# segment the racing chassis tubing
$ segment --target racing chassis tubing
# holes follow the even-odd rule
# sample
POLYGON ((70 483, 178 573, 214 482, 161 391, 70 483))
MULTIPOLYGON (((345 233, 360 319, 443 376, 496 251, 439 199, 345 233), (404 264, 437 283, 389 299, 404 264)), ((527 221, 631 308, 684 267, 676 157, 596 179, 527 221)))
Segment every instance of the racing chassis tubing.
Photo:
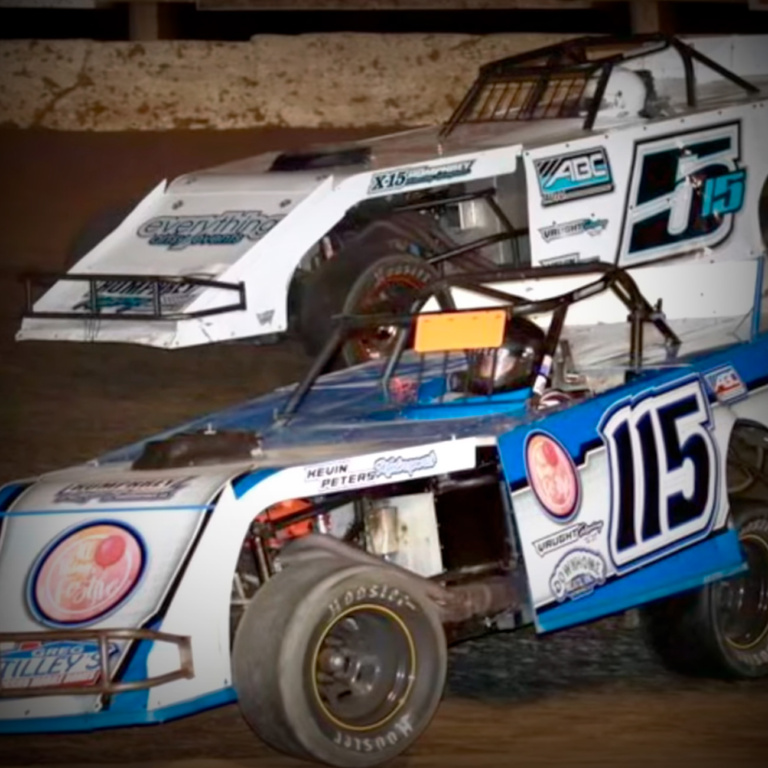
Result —
POLYGON ((589 36, 577 38, 489 63, 481 67, 480 73, 463 99, 441 129, 440 138, 447 139, 459 124, 476 121, 464 118, 471 114, 486 86, 492 83, 507 84, 528 79, 536 79, 537 85, 520 111, 525 119, 531 119, 546 91, 547 80, 540 79, 544 70, 548 76, 558 75, 583 76, 588 80, 595 72, 601 71, 596 89, 590 100, 583 125, 585 131, 592 131, 607 84, 614 67, 631 60, 662 53, 673 48, 680 57, 684 72, 686 101, 689 108, 697 107, 697 99, 694 61, 711 69, 749 94, 760 93, 758 88, 694 48, 673 36, 661 32, 628 36, 609 36, 596 39, 589 36), (656 48, 645 48, 633 54, 613 53, 601 58, 588 58, 587 49, 620 47, 629 44, 642 46, 656 43, 656 48), (545 58, 547 62, 543 65, 534 63, 545 58))
POLYGON ((547 338, 546 354, 552 355, 569 305, 610 289, 625 305, 630 312, 631 325, 630 346, 630 365, 635 371, 641 367, 643 338, 642 329, 643 322, 652 322, 662 335, 672 357, 682 342, 669 326, 660 310, 655 310, 645 298, 628 272, 615 265, 590 264, 564 266, 536 267, 445 277, 429 285, 416 300, 412 308, 412 315, 353 315, 339 316, 334 330, 302 381, 296 387, 278 417, 279 424, 285 425, 298 408, 314 382, 333 358, 349 331, 396 325, 400 329, 382 377, 382 386, 386 397, 388 393, 388 384, 405 348, 408 338, 407 330, 428 300, 446 290, 457 287, 507 302, 517 316, 553 312, 554 316, 547 338), (550 298, 530 301, 490 288, 482 283, 580 275, 599 274, 598 279, 584 286, 550 298))
POLYGON ((27 688, 4 687, 0 678, 0 698, 25 698, 30 696, 87 695, 99 694, 108 697, 116 694, 142 690, 183 679, 191 679, 195 676, 191 642, 191 637, 138 628, 114 629, 53 630, 42 632, 0 633, 0 644, 48 641, 87 641, 95 638, 99 646, 100 675, 96 684, 92 685, 75 684, 55 686, 38 686, 27 688), (115 674, 109 670, 109 654, 108 645, 110 640, 146 640, 174 644, 179 648, 180 664, 179 669, 142 680, 116 682, 112 679, 115 674))

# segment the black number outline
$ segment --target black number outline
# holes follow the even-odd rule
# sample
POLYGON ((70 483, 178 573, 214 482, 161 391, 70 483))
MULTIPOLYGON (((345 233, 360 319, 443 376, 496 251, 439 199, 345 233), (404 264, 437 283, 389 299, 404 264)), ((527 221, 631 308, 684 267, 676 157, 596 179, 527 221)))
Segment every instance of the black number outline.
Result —
MULTIPOLYGON (((665 557, 696 542, 706 539, 710 535, 720 510, 723 479, 722 457, 716 438, 716 430, 706 384, 700 375, 694 374, 664 385, 647 389, 618 401, 608 408, 599 421, 597 429, 605 445, 610 492, 608 518, 607 545, 608 554, 618 576, 665 557), (698 401, 703 405, 706 418, 698 423, 707 437, 711 462, 709 469, 712 479, 705 508, 709 511, 700 513, 703 525, 691 533, 669 541, 669 505, 666 510, 659 509, 659 521, 665 514, 667 521, 667 544, 657 548, 643 549, 643 553, 632 558, 619 561, 615 555, 614 537, 622 512, 621 502, 617 500, 623 494, 628 495, 627 486, 630 478, 624 472, 624 464, 613 445, 615 436, 626 424, 627 432, 632 428, 630 419, 615 427, 611 435, 606 432, 608 425, 622 411, 627 410, 628 415, 637 412, 638 407, 650 400, 666 396, 678 389, 689 387, 694 382, 697 386, 698 401), (616 488, 616 478, 620 478, 624 487, 616 488)), ((632 534, 636 530, 639 516, 641 531, 645 529, 648 521, 644 519, 647 509, 640 512, 635 508, 634 467, 634 452, 630 446, 630 460, 634 469, 628 491, 632 493, 632 534)), ((651 405, 648 409, 656 411, 684 402, 685 398, 681 396, 680 400, 662 404, 658 407, 651 405)), ((685 454, 686 447, 695 433, 681 443, 677 437, 677 449, 685 454)), ((658 454, 658 445, 654 445, 657 467, 661 470, 661 458, 658 454)), ((663 445, 664 457, 669 472, 669 449, 663 445)), ((641 547, 648 539, 635 540, 634 548, 641 547)), ((688 460, 687 456, 672 472, 679 470, 688 460)), ((680 421, 672 421, 670 426, 675 427, 680 421)), ((654 442, 659 435, 653 429, 654 442)))

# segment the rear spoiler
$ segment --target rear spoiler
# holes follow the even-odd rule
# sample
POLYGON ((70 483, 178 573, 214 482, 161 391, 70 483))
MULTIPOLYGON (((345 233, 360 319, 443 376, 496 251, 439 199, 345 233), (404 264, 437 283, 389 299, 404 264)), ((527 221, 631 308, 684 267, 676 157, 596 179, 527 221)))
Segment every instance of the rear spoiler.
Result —
POLYGON ((229 283, 201 277, 110 273, 94 274, 37 272, 20 274, 20 280, 24 283, 25 301, 23 317, 43 319, 126 320, 163 320, 172 321, 199 318, 246 309, 245 288, 244 283, 229 283), (164 294, 177 293, 180 286, 221 289, 235 293, 238 297, 234 303, 193 312, 185 312, 163 306, 164 294), (55 311, 35 310, 35 304, 41 293, 60 281, 86 282, 88 289, 87 297, 70 311, 55 311), (118 307, 114 297, 105 289, 108 284, 115 282, 135 283, 143 287, 150 286, 150 292, 139 295, 124 294, 124 303, 118 307))

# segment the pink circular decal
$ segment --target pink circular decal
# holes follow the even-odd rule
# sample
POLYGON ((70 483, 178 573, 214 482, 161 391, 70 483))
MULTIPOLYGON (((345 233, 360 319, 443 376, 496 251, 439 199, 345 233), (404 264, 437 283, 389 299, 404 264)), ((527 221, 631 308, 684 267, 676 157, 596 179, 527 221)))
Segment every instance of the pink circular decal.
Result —
POLYGON ((144 567, 144 549, 138 537, 127 528, 120 525, 100 523, 80 528, 65 535, 43 555, 32 576, 31 593, 32 602, 42 620, 59 625, 73 625, 91 622, 110 612, 126 599, 139 581, 144 567))
POLYGON ((576 512, 579 500, 579 481, 577 471, 570 457, 558 442, 545 434, 536 434, 528 439, 526 451, 526 469, 530 484, 538 500, 544 509, 560 522, 567 521, 576 512))

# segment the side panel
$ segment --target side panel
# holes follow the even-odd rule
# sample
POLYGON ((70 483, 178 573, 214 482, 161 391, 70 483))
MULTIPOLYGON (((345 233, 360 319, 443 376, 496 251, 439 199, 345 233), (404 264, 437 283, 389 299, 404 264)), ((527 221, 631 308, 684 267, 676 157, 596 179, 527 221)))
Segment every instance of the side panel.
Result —
MULTIPOLYGON (((287 295, 296 267, 308 251, 358 203, 395 193, 444 187, 456 180, 463 182, 494 179, 498 175, 516 171, 521 147, 514 145, 440 158, 351 175, 332 173, 192 174, 176 181, 166 190, 158 186, 123 223, 71 271, 202 277, 245 287, 246 309, 186 318, 182 315, 219 309, 237 301, 237 294, 220 288, 202 288, 186 293, 163 293, 161 305, 183 316, 176 320, 156 321, 141 316, 153 309, 151 285, 140 279, 107 281, 100 290, 107 314, 123 315, 122 320, 95 324, 84 319, 25 318, 17 338, 136 343, 173 348, 270 335, 288 330, 287 295)), ((83 312, 89 307, 83 296, 88 284, 59 280, 35 305, 36 311, 83 312)))
POLYGON ((768 129, 768 115, 762 103, 706 112, 673 120, 661 120, 593 136, 558 147, 538 148, 525 153, 530 215, 532 260, 535 266, 598 260, 630 267, 683 254, 712 256, 717 260, 751 259, 765 251, 759 224, 758 208, 760 193, 768 175, 768 162, 763 137, 768 129))
MULTIPOLYGON (((239 552, 249 524, 258 513, 271 505, 284 500, 339 493, 413 479, 429 477, 472 468, 476 461, 476 440, 470 438, 431 443, 284 469, 265 478, 261 471, 244 477, 224 492, 164 620, 163 628, 166 632, 193 635, 195 658, 201 660, 200 673, 197 680, 180 680, 152 689, 148 708, 161 708, 230 684, 231 674, 229 651, 229 616, 232 579, 239 552)), ((151 674, 167 667, 171 651, 158 643, 148 658, 148 668, 151 674)))
POLYGON ((730 405, 768 420, 768 338, 731 350, 729 355, 711 355, 695 370, 674 371, 624 388, 547 418, 534 431, 507 433, 498 442, 522 545, 539 631, 549 631, 609 614, 742 571, 742 555, 735 532, 729 529, 725 463, 730 433, 737 417, 730 405))
MULTIPOLYGON (((159 722, 232 701, 230 650, 230 607, 232 579, 248 526, 263 509, 286 499, 338 493, 470 469, 476 464, 476 439, 470 438, 428 443, 287 468, 250 471, 233 480, 236 470, 218 469, 133 473, 88 468, 88 482, 40 482, 21 495, 3 519, 0 556, 0 632, 44 632, 64 626, 88 629, 144 627, 190 638, 195 676, 142 690, 115 695, 107 707, 97 695, 23 697, 0 700, 0 732, 71 731, 159 722), (93 605, 99 596, 107 601, 96 616, 93 605), (74 606, 77 622, 61 614, 74 606), (197 503, 223 488, 211 503, 197 503), (150 495, 163 492, 162 506, 150 495), (143 503, 128 499, 141 491, 143 503), (58 578, 48 578, 54 567, 58 578)), ((36 648, 0 647, 3 682, 23 686, 51 683, 51 674, 71 683, 66 674, 92 675, 97 655, 92 648, 65 646, 42 635, 36 648)), ((179 669, 179 653, 174 644, 144 640, 116 648, 112 666, 119 665, 118 680, 141 680, 179 669)))

